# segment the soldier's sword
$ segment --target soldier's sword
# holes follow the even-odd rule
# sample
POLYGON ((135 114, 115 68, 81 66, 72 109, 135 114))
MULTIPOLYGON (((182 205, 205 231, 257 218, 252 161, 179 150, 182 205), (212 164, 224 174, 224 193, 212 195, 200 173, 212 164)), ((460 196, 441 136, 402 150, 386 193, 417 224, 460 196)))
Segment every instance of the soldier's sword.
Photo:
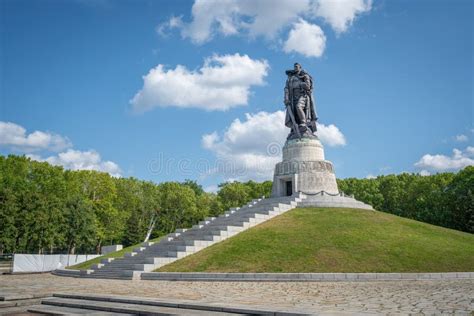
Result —
POLYGON ((290 104, 286 106, 287 110, 293 125, 293 129, 294 129, 299 139, 301 139, 301 135, 297 124, 296 123, 294 115, 292 110, 292 106, 290 104))

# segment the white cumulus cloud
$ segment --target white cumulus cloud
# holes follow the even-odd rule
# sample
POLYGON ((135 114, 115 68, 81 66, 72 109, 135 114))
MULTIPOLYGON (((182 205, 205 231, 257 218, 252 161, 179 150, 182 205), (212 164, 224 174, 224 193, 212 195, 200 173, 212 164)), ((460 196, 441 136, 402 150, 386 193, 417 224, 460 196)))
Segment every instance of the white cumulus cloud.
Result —
MULTIPOLYGON (((228 179, 249 180, 247 179, 262 180, 266 180, 271 178, 275 164, 281 160, 281 149, 290 130, 284 126, 285 111, 278 111, 271 113, 262 111, 254 114, 245 114, 245 120, 235 119, 221 136, 218 132, 202 135, 202 147, 214 153, 217 159, 217 166, 214 172, 218 172, 224 175, 228 179)), ((323 124, 318 124, 318 130, 317 134, 322 142, 330 146, 341 146, 345 145, 345 137, 334 124, 327 126, 323 124)))
POLYGON ((72 170, 94 170, 104 172, 106 172, 115 177, 120 177, 122 172, 118 165, 111 161, 103 161, 99 153, 93 150, 83 151, 69 149, 66 151, 46 158, 42 158, 37 155, 27 155, 32 159, 40 161, 45 161, 53 165, 63 166, 64 168, 72 170))
POLYGON ((250 38, 263 37, 269 40, 279 40, 280 36, 290 28, 292 24, 302 18, 313 21, 322 19, 326 22, 339 34, 347 31, 359 14, 370 11, 372 7, 372 0, 281 0, 277 1, 261 0, 196 0, 192 6, 191 15, 191 21, 187 22, 180 17, 172 17, 157 27, 157 32, 163 35, 173 29, 180 29, 182 38, 189 38, 194 44, 202 44, 211 40, 217 35, 226 36, 246 36, 250 38))
POLYGON ((317 25, 309 23, 302 19, 301 18, 298 22, 293 25, 293 27, 289 33, 287 41, 284 43, 283 50, 288 53, 292 52, 296 52, 301 54, 307 57, 321 57, 325 49, 326 42, 326 38, 321 28, 317 25))
POLYGON ((8 147, 21 152, 31 152, 43 150, 56 151, 60 151, 72 146, 72 145, 68 138, 54 133, 41 131, 35 131, 28 134, 25 128, 15 123, 0 121, 0 146, 8 147))
POLYGON ((121 171, 118 165, 111 161, 102 161, 100 154, 93 150, 85 151, 74 150, 70 148, 72 144, 68 138, 51 132, 37 131, 28 134, 25 128, 15 123, 0 121, 0 145, 23 153, 30 153, 27 156, 34 160, 41 161, 45 161, 54 165, 61 165, 67 169, 78 170, 96 170, 110 173, 113 176, 120 176, 121 171), (34 152, 60 152, 44 159, 40 153, 31 154, 34 152))
POLYGON ((434 155, 428 154, 424 154, 419 161, 415 163, 415 167, 422 169, 421 173, 422 172, 426 173, 431 171, 435 172, 452 171, 456 171, 461 169, 467 166, 474 165, 474 147, 468 146, 465 150, 453 149, 453 153, 452 156, 448 156, 439 154, 434 155))
POLYGON ((322 143, 332 147, 341 146, 342 146, 346 145, 346 141, 345 137, 338 127, 332 124, 328 125, 320 124, 318 122, 317 127, 318 131, 317 134, 319 137, 322 143))
POLYGON ((370 11, 372 7, 372 0, 318 0, 313 3, 315 4, 314 11, 317 16, 324 18, 327 23, 334 29, 336 33, 342 33, 346 31, 359 14, 370 11))
POLYGON ((267 75, 269 67, 267 60, 254 60, 246 55, 235 54, 233 55, 215 55, 206 59, 203 66, 199 69, 194 71, 180 65, 173 69, 167 69, 161 64, 150 70, 148 74, 143 77, 144 83, 143 87, 133 98, 130 102, 135 110, 141 112, 157 107, 174 106, 184 108, 198 108, 208 110, 226 110, 230 108, 247 104, 251 86, 264 84, 264 79, 267 75))
POLYGON ((210 40, 217 34, 227 36, 239 34, 243 33, 251 37, 262 36, 269 38, 274 38, 281 29, 293 21, 300 15, 305 13, 310 7, 310 0, 297 0, 299 1, 287 0, 272 1, 264 0, 196 0, 193 5, 192 10, 192 21, 189 23, 181 23, 181 35, 185 38, 190 38, 195 44, 201 44, 210 40))

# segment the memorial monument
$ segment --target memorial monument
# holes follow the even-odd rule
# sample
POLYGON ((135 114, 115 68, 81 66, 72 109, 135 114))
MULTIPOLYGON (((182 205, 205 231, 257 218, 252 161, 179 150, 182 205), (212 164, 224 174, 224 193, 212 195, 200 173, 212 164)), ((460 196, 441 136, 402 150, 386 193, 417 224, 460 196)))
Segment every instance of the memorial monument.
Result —
POLYGON ((313 80, 310 74, 303 70, 299 63, 294 63, 294 69, 286 71, 287 79, 284 91, 284 102, 286 109, 285 126, 289 127, 290 131, 282 151, 282 161, 275 165, 272 192, 272 197, 290 196, 296 193, 304 193, 309 197, 303 202, 307 206, 344 206, 368 209, 372 207, 345 195, 338 188, 332 163, 325 159, 324 149, 317 135, 317 127, 316 122, 318 118, 313 94, 314 86, 313 80))

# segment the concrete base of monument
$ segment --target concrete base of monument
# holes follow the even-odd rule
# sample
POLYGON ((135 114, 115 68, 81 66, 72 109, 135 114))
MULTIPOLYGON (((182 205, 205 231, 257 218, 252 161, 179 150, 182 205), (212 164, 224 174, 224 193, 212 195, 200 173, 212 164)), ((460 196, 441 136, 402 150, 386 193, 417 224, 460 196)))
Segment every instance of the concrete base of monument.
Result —
POLYGON ((272 192, 272 198, 291 196, 295 192, 302 193, 307 197, 298 203, 298 207, 331 207, 365 209, 373 210, 372 206, 368 205, 342 193, 338 189, 333 164, 325 158, 323 145, 314 134, 312 137, 304 137, 300 139, 288 139, 285 144, 282 151, 282 161, 276 164, 274 174, 272 192))
POLYGON ((300 202, 298 202, 298 207, 325 207, 344 208, 348 208, 370 210, 374 210, 372 206, 364 203, 355 199, 354 197, 345 195, 344 193, 336 194, 330 194, 322 191, 316 194, 306 194, 306 198, 300 202))
POLYGON ((290 196, 295 192, 304 192, 310 194, 316 194, 322 191, 332 194, 338 194, 339 192, 332 163, 329 161, 325 160, 323 146, 317 137, 310 138, 294 139, 286 141, 282 151, 282 161, 276 164, 274 174, 272 193, 272 197, 290 196))

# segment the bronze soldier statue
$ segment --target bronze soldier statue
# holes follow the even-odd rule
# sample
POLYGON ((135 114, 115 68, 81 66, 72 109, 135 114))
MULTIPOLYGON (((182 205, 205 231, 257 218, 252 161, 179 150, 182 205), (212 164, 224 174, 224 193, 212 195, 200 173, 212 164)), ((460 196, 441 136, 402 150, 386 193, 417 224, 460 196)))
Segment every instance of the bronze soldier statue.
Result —
POLYGON ((314 99, 312 95, 313 87, 312 77, 302 69, 300 63, 294 63, 294 70, 287 70, 286 73, 288 77, 286 82, 284 100, 287 110, 285 121, 285 125, 291 129, 288 139, 300 138, 304 137, 315 138, 316 126, 317 115, 315 109, 314 99))

